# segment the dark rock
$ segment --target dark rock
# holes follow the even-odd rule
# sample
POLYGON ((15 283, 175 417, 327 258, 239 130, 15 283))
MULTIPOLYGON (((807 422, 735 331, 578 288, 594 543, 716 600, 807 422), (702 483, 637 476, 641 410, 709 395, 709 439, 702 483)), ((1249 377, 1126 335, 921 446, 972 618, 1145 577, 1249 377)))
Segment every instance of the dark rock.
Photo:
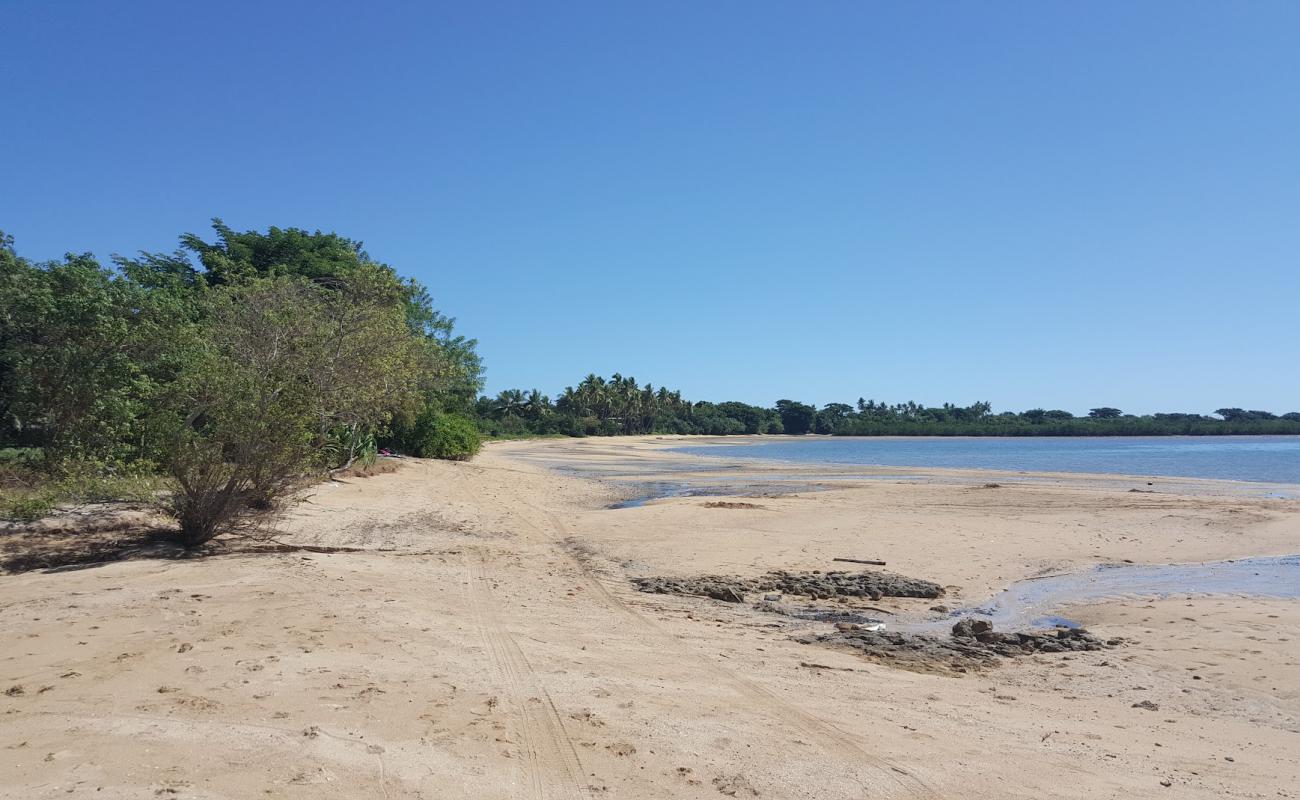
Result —
POLYGON ((1159 710, 1159 705, 1149 700, 1144 700, 1140 702, 1132 704, 1132 708, 1138 708, 1153 711, 1159 710))
POLYGON ((904 668, 923 671, 950 670, 962 672, 993 665, 1000 658, 1016 657, 1036 653, 1061 653, 1102 649, 1109 646, 1085 630, 1063 628, 1048 632, 1035 631, 1012 633, 996 632, 988 620, 968 617, 958 621, 953 627, 951 639, 892 631, 848 630, 840 629, 833 633, 797 638, 799 642, 851 649, 866 657, 904 668))
POLYGON ((705 592, 708 597, 725 602, 736 603, 745 603, 745 596, 734 588, 725 586, 708 587, 705 592))
POLYGON ((643 577, 634 578, 633 583, 643 592, 703 596, 735 602, 733 596, 761 592, 801 596, 824 600, 849 597, 879 599, 886 596, 901 597, 936 598, 943 594, 944 588, 932 582, 879 571, 857 573, 843 572, 803 572, 773 571, 759 577, 747 578, 736 576, 705 575, 691 578, 643 577), (736 595, 726 593, 723 589, 732 589, 736 595))
POLYGON ((953 637, 962 638, 975 638, 981 634, 986 634, 992 632, 992 623, 987 620, 979 619, 972 617, 966 617, 954 624, 951 632, 953 637))

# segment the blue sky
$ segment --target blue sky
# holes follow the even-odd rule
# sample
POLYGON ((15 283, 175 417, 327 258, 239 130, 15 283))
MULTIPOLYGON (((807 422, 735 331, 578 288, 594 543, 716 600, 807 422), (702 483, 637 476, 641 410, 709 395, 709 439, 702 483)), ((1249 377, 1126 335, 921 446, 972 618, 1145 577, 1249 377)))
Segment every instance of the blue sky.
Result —
POLYGON ((440 306, 481 342, 491 392, 511 385, 553 392, 595 370, 668 384, 697 399, 851 401, 859 397, 927 402, 990 400, 1000 410, 1035 406, 1207 412, 1224 405, 1300 411, 1300 3, 1286 2, 702 3, 104 3, 7 3, 0 74, 0 224, 29 258, 172 249, 181 231, 203 232, 213 215, 240 229, 297 226, 361 238, 373 255, 428 283, 440 306))

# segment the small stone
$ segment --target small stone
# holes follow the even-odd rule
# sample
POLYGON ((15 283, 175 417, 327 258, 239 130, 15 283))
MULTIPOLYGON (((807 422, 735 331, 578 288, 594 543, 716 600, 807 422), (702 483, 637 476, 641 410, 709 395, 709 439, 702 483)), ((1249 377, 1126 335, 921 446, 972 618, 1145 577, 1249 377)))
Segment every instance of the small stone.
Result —
POLYGON ((1138 708, 1153 711, 1159 710, 1159 705, 1149 700, 1142 700, 1144 701, 1132 704, 1131 708, 1138 708))
POLYGON ((975 638, 982 634, 988 634, 992 632, 993 628, 992 624, 987 620, 977 619, 968 617, 958 621, 952 628, 952 636, 959 638, 975 638))

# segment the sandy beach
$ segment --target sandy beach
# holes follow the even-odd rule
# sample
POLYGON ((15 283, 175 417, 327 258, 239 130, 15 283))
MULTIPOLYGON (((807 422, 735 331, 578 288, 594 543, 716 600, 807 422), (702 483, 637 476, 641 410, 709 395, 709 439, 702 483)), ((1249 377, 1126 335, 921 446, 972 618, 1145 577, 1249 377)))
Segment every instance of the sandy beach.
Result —
POLYGON ((696 459, 667 450, 679 440, 640 438, 494 442, 469 464, 404 459, 395 472, 319 485, 282 521, 279 541, 316 551, 239 552, 194 559, 149 558, 0 576, 0 797, 349 798, 1139 798, 1300 797, 1300 602, 1293 599, 1202 595, 1121 599, 1062 610, 1100 637, 1125 643, 1094 652, 1033 654, 962 673, 903 669, 840 649, 795 641, 833 626, 754 610, 750 604, 636 591, 634 577, 843 569, 836 556, 886 560, 890 571, 946 586, 942 601, 886 597, 870 601, 886 618, 925 618, 937 601, 953 607, 983 602, 1016 581, 1110 564, 1212 561, 1300 552, 1300 500, 1258 497, 1246 487, 1217 482, 924 470, 833 470, 696 459), (667 477, 675 484, 708 485, 709 496, 670 496, 616 509, 667 477))

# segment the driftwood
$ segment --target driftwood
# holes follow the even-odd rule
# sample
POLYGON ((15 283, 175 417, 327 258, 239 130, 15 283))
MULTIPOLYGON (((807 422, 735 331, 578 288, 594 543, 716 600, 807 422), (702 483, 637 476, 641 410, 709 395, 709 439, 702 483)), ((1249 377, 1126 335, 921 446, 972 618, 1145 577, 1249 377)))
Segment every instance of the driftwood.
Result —
POLYGON ((871 611, 888 615, 893 615, 896 613, 882 608, 871 606, 859 606, 855 610, 871 611))
POLYGON ((844 562, 877 566, 885 566, 887 562, 880 560, 867 560, 847 558, 834 558, 831 560, 838 562, 844 562))

